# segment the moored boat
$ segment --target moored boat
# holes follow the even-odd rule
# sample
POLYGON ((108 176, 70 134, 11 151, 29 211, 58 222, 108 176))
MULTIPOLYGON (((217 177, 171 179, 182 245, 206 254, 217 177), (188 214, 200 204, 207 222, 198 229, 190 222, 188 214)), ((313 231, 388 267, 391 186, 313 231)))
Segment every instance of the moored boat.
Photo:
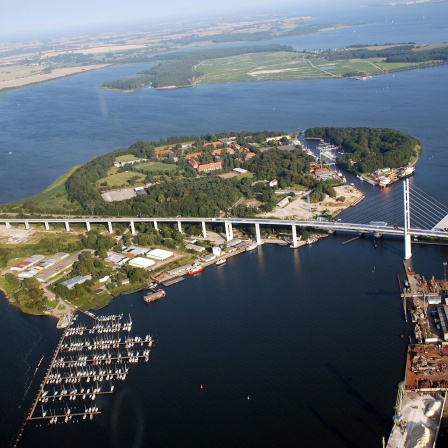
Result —
POLYGON ((245 251, 250 251, 256 249, 258 247, 258 243, 255 241, 245 248, 245 251))
POLYGON ((187 273, 188 276, 192 276, 204 271, 204 266, 199 264, 195 264, 187 273))
POLYGON ((145 294, 144 299, 146 303, 150 303, 158 300, 165 297, 166 296, 166 292, 162 289, 158 289, 158 290, 147 292, 149 293, 145 294))
POLYGON ((221 259, 215 262, 216 266, 220 266, 226 263, 226 259, 224 258, 221 259))

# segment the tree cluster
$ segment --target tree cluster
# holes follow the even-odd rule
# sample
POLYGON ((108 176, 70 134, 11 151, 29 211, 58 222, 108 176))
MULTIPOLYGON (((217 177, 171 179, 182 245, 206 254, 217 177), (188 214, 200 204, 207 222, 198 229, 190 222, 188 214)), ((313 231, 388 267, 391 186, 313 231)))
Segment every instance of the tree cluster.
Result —
POLYGON ((327 139, 344 150, 344 155, 337 159, 337 163, 341 166, 348 169, 354 169, 359 172, 364 173, 369 173, 385 167, 393 168, 397 168, 408 165, 413 158, 417 157, 420 149, 420 143, 417 139, 396 130, 385 128, 367 128, 363 127, 355 128, 320 127, 307 129, 306 134, 306 138, 316 138, 327 139))

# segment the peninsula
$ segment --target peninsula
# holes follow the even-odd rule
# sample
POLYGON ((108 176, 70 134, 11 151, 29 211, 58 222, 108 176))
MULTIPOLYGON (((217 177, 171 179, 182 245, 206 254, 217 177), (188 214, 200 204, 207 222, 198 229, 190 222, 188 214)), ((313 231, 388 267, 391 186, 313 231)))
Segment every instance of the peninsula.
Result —
MULTIPOLYGON (((203 265, 214 261, 218 249, 228 256, 254 248, 262 242, 259 223, 249 220, 258 217, 270 218, 270 224, 263 224, 264 241, 291 245, 294 249, 307 242, 311 244, 327 231, 317 231, 307 225, 292 229, 289 220, 334 221, 339 212, 361 201, 364 195, 358 188, 348 185, 340 172, 333 171, 303 146, 297 135, 278 131, 244 132, 170 137, 156 142, 140 142, 95 158, 83 165, 72 169, 47 190, 33 197, 3 206, 3 219, 38 219, 44 222, 57 218, 55 222, 40 230, 38 221, 26 230, 8 225, 0 230, 0 265, 3 275, 0 280, 0 286, 11 302, 25 312, 38 314, 67 315, 77 309, 86 310, 104 307, 115 295, 140 290, 157 278, 166 278, 165 272, 173 272, 198 262, 203 265), (236 218, 238 226, 234 234, 223 221, 236 218), (123 217, 105 227, 103 223, 111 216, 123 217), (182 223, 180 217, 199 218, 182 223), (128 228, 129 220, 138 219, 128 228), (102 219, 95 224, 95 217, 102 219), (153 220, 160 217, 160 224, 153 220)), ((398 153, 416 140, 397 131, 365 128, 326 128, 332 137, 345 136, 345 144, 351 139, 373 141, 398 153)), ((321 127, 308 131, 311 136, 320 135, 321 127)), ((401 156, 406 163, 416 153, 412 152, 401 156)))

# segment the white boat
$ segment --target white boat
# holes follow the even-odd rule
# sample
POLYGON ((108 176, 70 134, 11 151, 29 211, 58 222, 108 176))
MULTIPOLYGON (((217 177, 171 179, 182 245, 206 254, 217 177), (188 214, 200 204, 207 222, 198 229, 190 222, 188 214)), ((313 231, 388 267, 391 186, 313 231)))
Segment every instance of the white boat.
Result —
POLYGON ((215 262, 216 266, 220 266, 226 263, 226 259, 224 258, 221 259, 215 262))
POLYGON ((258 243, 256 241, 250 244, 250 245, 246 247, 245 251, 251 251, 257 248, 258 247, 258 243))

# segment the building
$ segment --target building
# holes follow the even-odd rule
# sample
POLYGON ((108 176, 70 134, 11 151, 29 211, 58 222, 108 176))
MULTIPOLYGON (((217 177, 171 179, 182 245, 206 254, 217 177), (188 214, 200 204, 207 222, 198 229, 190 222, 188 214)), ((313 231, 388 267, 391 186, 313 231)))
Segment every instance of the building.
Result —
POLYGON ((232 148, 228 147, 226 148, 222 148, 213 150, 211 154, 214 156, 218 156, 224 151, 232 155, 236 153, 235 152, 232 148))
POLYGON ((193 250, 199 252, 204 252, 206 248, 192 244, 186 244, 186 249, 193 250))
POLYGON ((150 258, 154 259, 158 261, 164 261, 174 255, 174 253, 170 251, 159 249, 154 249, 146 253, 146 256, 150 258))
POLYGON ((127 165, 131 165, 137 163, 144 162, 148 161, 148 159, 142 158, 138 159, 137 159, 120 162, 114 162, 114 166, 117 167, 121 167, 127 165))
POLYGON ((276 205, 277 207, 282 208, 289 204, 289 200, 291 197, 292 196, 288 196, 280 200, 276 205))
POLYGON ((139 256, 144 255, 148 252, 148 249, 144 248, 139 248, 134 246, 130 246, 125 250, 124 251, 125 254, 129 256, 135 257, 139 256))
POLYGON ((114 253, 108 253, 108 257, 104 259, 106 260, 105 261, 111 264, 116 264, 121 266, 122 265, 129 261, 129 258, 126 257, 120 254, 114 253))
POLYGON ((276 179, 274 179, 269 182, 269 186, 272 187, 278 186, 278 180, 276 179))
POLYGON ((177 276, 185 274, 188 271, 192 268, 192 265, 190 264, 186 265, 185 265, 177 267, 167 271, 165 272, 170 276, 177 276))
POLYGON ((256 156, 257 155, 253 152, 249 151, 250 152, 246 152, 244 160, 247 162, 249 160, 256 156))
POLYGON ((164 150, 155 151, 154 153, 154 157, 160 159, 158 158, 170 157, 170 155, 172 152, 172 150, 170 149, 166 149, 164 150))
POLYGON ((202 156, 202 153, 200 152, 196 152, 194 153, 186 154, 185 157, 186 160, 189 160, 193 158, 198 158, 202 156))
POLYGON ((241 240, 236 238, 237 239, 234 239, 230 241, 226 242, 226 247, 232 247, 236 246, 242 242, 241 240))
POLYGON ((217 257, 221 256, 222 252, 221 247, 217 246, 214 246, 212 249, 212 253, 217 257))
POLYGON ((129 261, 129 265, 134 267, 146 269, 154 265, 156 261, 141 257, 137 257, 129 261))
POLYGON ((217 258, 215 254, 207 254, 209 255, 204 255, 201 259, 204 263, 208 263, 211 262, 217 258))
POLYGON ((247 173, 247 170, 240 168, 234 168, 233 171, 239 174, 243 174, 247 173))
POLYGON ((45 258, 44 255, 36 254, 18 263, 10 268, 10 270, 15 271, 22 271, 32 266, 45 258))
POLYGON ((136 195, 140 195, 145 196, 147 195, 146 191, 144 187, 138 187, 134 188, 134 193, 135 191, 136 195))
POLYGON ((221 160, 217 162, 200 165, 197 167, 198 172, 208 172, 218 170, 220 170, 224 168, 224 164, 221 160))
POLYGON ((188 165, 189 165, 194 169, 198 169, 199 165, 199 162, 197 160, 193 159, 189 159, 188 161, 188 165))
POLYGON ((62 282, 60 284, 67 287, 69 290, 73 289, 76 285, 84 283, 89 278, 82 276, 76 276, 72 278, 62 282))

